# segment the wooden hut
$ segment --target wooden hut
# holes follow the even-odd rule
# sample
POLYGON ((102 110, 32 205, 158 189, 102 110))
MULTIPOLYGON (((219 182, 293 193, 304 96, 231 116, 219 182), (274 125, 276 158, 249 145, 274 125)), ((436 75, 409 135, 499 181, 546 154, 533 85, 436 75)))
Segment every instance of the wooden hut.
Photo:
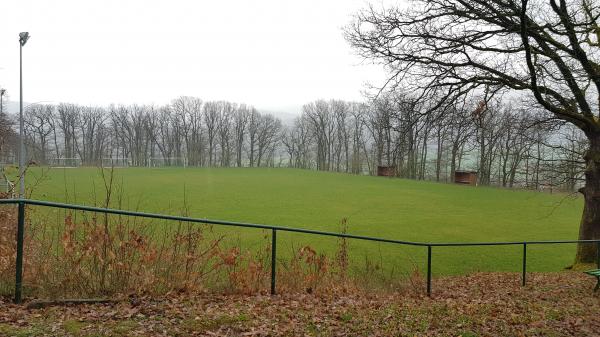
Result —
POLYGON ((477 186, 477 171, 472 171, 456 170, 454 176, 454 183, 459 184, 477 186))
POLYGON ((391 177, 395 176, 395 166, 378 166, 377 169, 377 176, 380 176, 391 177))

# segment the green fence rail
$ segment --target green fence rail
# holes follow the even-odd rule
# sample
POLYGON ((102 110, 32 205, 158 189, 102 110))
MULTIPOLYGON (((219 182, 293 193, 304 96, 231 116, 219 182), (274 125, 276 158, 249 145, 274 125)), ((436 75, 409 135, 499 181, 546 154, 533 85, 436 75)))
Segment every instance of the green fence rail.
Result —
POLYGON ((427 248, 427 261, 426 272, 427 295, 431 297, 432 261, 432 253, 433 247, 497 246, 518 245, 523 246, 522 271, 522 285, 526 285, 527 259, 527 246, 532 245, 591 243, 598 244, 597 264, 600 269, 600 239, 594 240, 566 240, 544 241, 517 241, 495 242, 449 242, 443 243, 406 241, 324 231, 259 224, 227 221, 159 214, 78 205, 27 199, 0 199, 0 204, 14 204, 18 205, 16 271, 15 272, 15 294, 14 299, 15 303, 21 303, 22 299, 23 269, 23 256, 25 224, 25 206, 30 205, 54 208, 93 212, 146 218, 228 226, 262 229, 271 230, 271 294, 276 294, 276 263, 277 231, 309 234, 342 238, 415 246, 427 248))

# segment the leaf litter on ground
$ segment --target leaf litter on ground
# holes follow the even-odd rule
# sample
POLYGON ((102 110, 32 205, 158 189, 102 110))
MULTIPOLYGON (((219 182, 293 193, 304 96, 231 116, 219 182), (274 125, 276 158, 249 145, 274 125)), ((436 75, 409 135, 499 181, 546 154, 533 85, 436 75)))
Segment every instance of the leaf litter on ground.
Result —
POLYGON ((526 287, 520 286, 520 273, 483 273, 434 279, 432 298, 421 291, 406 291, 398 293, 371 293, 364 291, 337 291, 314 293, 289 293, 272 296, 265 294, 247 295, 231 294, 227 295, 178 293, 159 297, 124 297, 116 302, 87 305, 52 306, 39 309, 27 309, 26 305, 14 305, 8 297, 0 300, 0 336, 463 336, 600 336, 600 293, 593 294, 594 279, 577 272, 529 273, 526 287))

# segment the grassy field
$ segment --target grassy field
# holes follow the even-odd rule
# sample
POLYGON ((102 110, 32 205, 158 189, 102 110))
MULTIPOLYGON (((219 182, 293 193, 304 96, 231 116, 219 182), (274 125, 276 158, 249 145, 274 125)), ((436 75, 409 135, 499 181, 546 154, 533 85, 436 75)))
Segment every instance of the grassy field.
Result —
MULTIPOLYGON (((572 196, 493 188, 461 186, 437 183, 289 169, 257 169, 128 168, 115 170, 115 180, 118 185, 123 208, 181 215, 185 199, 189 216, 333 231, 341 231, 341 219, 348 219, 348 233, 411 241, 450 242, 576 239, 583 200, 572 196)), ((522 248, 518 246, 501 247, 463 247, 433 248, 433 275, 463 273, 483 270, 518 271, 521 265, 522 248)), ((35 188, 31 198, 91 205, 100 204, 105 192, 98 168, 58 169, 46 171, 35 188)), ((423 270, 427 249, 352 240, 349 244, 353 266, 364 264, 365 256, 382 264, 389 271, 406 272, 415 266, 423 270)), ((575 245, 545 246, 528 248, 528 269, 532 271, 557 271, 573 262, 575 245)), ((294 247, 309 244, 319 251, 334 251, 337 239, 307 235, 280 233, 279 248, 283 255, 294 247)), ((222 229, 224 233, 245 247, 253 247, 264 244, 264 232, 256 230, 222 229)), ((30 172, 29 183, 42 175, 41 168, 30 172)))

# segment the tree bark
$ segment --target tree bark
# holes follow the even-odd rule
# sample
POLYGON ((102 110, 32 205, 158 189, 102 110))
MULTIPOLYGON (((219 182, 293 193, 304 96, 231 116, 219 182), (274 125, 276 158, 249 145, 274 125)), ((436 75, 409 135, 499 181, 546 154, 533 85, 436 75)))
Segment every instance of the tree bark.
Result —
MULTIPOLYGON (((580 225, 579 236, 580 240, 588 239, 586 240, 600 239, 600 133, 592 135, 587 134, 590 141, 589 148, 584 155, 584 159, 586 163, 585 174, 585 186, 579 190, 584 196, 584 208, 580 225)), ((577 248, 576 263, 592 263, 597 261, 597 254, 598 244, 594 243, 580 243, 577 248)))

